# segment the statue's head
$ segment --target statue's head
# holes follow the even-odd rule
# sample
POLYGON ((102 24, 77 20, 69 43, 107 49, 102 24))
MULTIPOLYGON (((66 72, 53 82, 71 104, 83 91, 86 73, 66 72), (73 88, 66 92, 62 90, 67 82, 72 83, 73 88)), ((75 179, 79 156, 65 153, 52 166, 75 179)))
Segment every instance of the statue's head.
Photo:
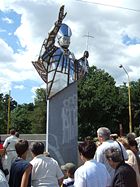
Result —
POLYGON ((59 45, 63 48, 68 48, 70 44, 70 38, 72 34, 71 30, 69 26, 63 23, 60 28, 58 34, 57 38, 58 36, 58 41, 59 45))

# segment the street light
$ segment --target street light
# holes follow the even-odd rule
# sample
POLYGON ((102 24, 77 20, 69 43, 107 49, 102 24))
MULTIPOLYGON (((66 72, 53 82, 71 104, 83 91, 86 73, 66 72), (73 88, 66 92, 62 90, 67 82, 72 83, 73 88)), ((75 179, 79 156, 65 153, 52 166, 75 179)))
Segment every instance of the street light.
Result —
POLYGON ((132 120, 131 107, 131 95, 130 84, 130 80, 129 75, 125 68, 124 69, 123 65, 120 65, 119 68, 123 68, 123 69, 125 72, 128 78, 128 96, 129 110, 129 131, 131 134, 132 130, 132 120))

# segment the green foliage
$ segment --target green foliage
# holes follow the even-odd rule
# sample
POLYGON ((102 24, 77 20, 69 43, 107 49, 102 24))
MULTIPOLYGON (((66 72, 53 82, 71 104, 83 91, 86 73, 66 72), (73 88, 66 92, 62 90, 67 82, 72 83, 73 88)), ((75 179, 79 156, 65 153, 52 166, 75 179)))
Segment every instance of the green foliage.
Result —
POLYGON ((23 133, 30 134, 31 132, 31 116, 34 109, 34 107, 32 103, 28 104, 26 104, 18 105, 11 113, 11 127, 15 128, 15 129, 21 133, 22 133, 25 134, 23 133))
MULTIPOLYGON (((89 74, 81 80, 78 84, 78 119, 79 135, 79 139, 83 140, 82 139, 87 136, 96 136, 96 131, 99 127, 104 126, 109 127, 113 133, 119 133, 119 124, 122 124, 124 133, 129 133, 129 123, 128 100, 128 88, 126 84, 117 87, 113 78, 106 72, 93 66, 89 68, 89 74)), ((41 88, 36 90, 36 94, 34 104, 32 103, 27 104, 17 105, 17 102, 10 98, 11 124, 11 128, 12 127, 16 128, 20 133, 46 133, 46 90, 41 88)), ((131 87, 131 98, 132 120, 133 129, 139 136, 140 132, 140 79, 137 81, 133 81, 130 83, 131 87)), ((0 133, 2 134, 7 132, 8 114, 8 103, 9 95, 7 94, 5 95, 1 93, 0 96, 0 133)))
POLYGON ((7 133, 8 119, 8 107, 10 107, 10 111, 11 111, 17 106, 17 102, 10 97, 10 106, 8 106, 9 95, 7 94, 5 95, 1 93, 0 96, 0 133, 3 134, 7 133))
POLYGON ((140 79, 136 82, 131 82, 131 98, 132 108, 133 126, 136 128, 140 128, 140 79))
POLYGON ((32 133, 46 133, 46 93, 45 89, 41 88, 42 89, 37 89, 36 92, 35 103, 34 110, 32 114, 32 133))
POLYGON ((79 82, 78 89, 78 98, 79 120, 79 135, 80 137, 84 137, 89 135, 94 136, 96 136, 96 131, 99 127, 104 126, 108 127, 112 130, 114 131, 118 131, 118 121, 117 117, 118 109, 118 89, 116 88, 114 79, 107 73, 105 71, 98 69, 94 66, 90 68, 89 73, 84 79, 79 82))
POLYGON ((35 104, 32 103, 19 105, 12 111, 11 116, 11 126, 13 127, 21 133, 26 134, 34 133, 37 134, 45 133, 46 129, 46 96, 45 89, 41 89, 43 88, 36 90, 35 104))

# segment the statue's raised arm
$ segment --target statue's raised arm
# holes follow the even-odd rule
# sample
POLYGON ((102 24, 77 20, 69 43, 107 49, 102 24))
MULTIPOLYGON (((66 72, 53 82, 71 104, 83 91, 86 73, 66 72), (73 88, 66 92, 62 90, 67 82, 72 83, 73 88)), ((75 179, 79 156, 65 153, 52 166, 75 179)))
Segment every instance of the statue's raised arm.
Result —
POLYGON ((56 25, 58 23, 61 27, 62 22, 65 17, 67 13, 68 12, 64 13, 64 6, 63 4, 60 8, 57 22, 56 21, 56 25))
POLYGON ((51 45, 55 43, 55 39, 59 30, 64 19, 67 13, 64 13, 64 6, 65 5, 61 6, 59 11, 58 20, 56 21, 54 26, 52 30, 49 32, 48 37, 49 38, 45 39, 44 44, 45 48, 47 48, 51 45))

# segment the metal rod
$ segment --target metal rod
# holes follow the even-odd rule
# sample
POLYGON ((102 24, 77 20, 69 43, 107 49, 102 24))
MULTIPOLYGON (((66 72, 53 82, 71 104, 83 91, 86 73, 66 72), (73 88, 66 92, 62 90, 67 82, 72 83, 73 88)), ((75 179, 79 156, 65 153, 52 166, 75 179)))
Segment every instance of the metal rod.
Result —
POLYGON ((9 134, 10 125, 11 121, 10 116, 11 118, 10 113, 10 106, 11 100, 10 102, 11 98, 10 100, 11 91, 9 89, 9 93, 8 104, 8 119, 7 130, 7 134, 9 134))
POLYGON ((132 119, 131 106, 131 92, 130 79, 129 75, 127 71, 122 64, 121 66, 120 64, 119 68, 123 68, 123 69, 126 74, 128 78, 128 101, 129 107, 128 105, 129 113, 129 131, 131 134, 132 130, 132 119))

